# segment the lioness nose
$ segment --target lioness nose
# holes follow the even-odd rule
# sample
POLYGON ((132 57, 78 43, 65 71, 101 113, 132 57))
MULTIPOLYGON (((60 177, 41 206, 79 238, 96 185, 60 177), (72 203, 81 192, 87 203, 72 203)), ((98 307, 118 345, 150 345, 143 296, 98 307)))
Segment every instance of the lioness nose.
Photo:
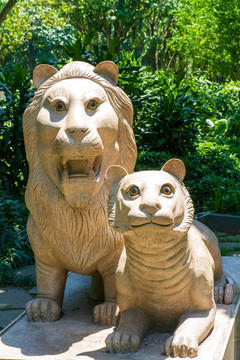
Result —
POLYGON ((145 201, 141 203, 139 207, 140 209, 140 210, 152 215, 153 214, 157 212, 157 211, 161 209, 161 204, 159 202, 152 200, 153 201, 150 200, 146 201, 145 201))

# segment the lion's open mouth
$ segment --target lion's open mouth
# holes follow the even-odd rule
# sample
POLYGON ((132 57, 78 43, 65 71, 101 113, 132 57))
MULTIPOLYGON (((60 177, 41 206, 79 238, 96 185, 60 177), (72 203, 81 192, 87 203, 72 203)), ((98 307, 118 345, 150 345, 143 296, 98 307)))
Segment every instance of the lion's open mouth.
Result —
POLYGON ((62 163, 63 167, 61 174, 61 181, 79 182, 80 181, 95 181, 98 179, 102 163, 102 156, 100 156, 92 157, 94 156, 86 158, 81 157, 71 158, 72 159, 63 158, 63 159, 62 163))

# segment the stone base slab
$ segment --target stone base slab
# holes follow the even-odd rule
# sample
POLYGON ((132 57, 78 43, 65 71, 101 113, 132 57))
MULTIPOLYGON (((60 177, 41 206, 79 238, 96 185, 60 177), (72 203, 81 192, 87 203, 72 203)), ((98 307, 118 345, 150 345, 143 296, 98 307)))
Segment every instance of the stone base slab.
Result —
MULTIPOLYGON (((120 354, 114 355, 106 352, 105 341, 106 336, 113 331, 113 327, 107 327, 93 324, 92 315, 94 303, 88 299, 88 291, 90 284, 90 278, 74 274, 71 274, 68 278, 62 318, 58 321, 52 323, 32 322, 28 322, 26 316, 22 317, 11 327, 6 329, 2 333, 0 344, 0 360, 25 360, 29 359, 46 360, 76 360, 88 360, 92 359, 99 360, 126 360, 130 359, 149 360, 163 360, 171 358, 163 355, 163 350, 164 342, 169 335, 157 333, 151 334, 145 339, 140 349, 137 353, 129 354, 120 354)), ((199 353, 195 360, 235 360, 240 359, 239 325, 240 321, 239 306, 239 293, 233 304, 229 306, 225 305, 218 305, 215 326, 212 332, 199 348, 199 353)), ((223 257, 225 271, 232 275, 238 283, 240 288, 240 257, 223 257)))

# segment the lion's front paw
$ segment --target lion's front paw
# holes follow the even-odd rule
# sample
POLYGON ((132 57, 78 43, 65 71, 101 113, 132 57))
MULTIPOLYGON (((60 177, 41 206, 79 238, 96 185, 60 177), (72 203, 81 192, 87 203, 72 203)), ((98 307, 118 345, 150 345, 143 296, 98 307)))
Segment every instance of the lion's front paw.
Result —
POLYGON ((61 314, 61 309, 57 302, 54 300, 47 298, 37 298, 33 300, 32 300, 27 303, 25 308, 28 318, 29 321, 55 321, 59 319, 61 314))
POLYGON ((138 350, 140 346, 140 337, 135 334, 130 333, 126 332, 120 332, 116 331, 116 332, 109 334, 105 341, 107 348, 107 350, 111 353, 117 353, 122 352, 120 353, 134 352, 138 351, 138 350))
POLYGON ((95 323, 99 323, 102 325, 117 325, 119 318, 120 311, 118 305, 115 303, 109 302, 105 302, 103 303, 95 306, 94 311, 94 319, 95 323))
POLYGON ((196 339, 190 335, 182 335, 174 334, 176 335, 172 336, 166 340, 165 345, 165 354, 168 356, 172 355, 174 357, 178 357, 176 356, 183 357, 188 357, 192 358, 198 355, 198 343, 196 339))

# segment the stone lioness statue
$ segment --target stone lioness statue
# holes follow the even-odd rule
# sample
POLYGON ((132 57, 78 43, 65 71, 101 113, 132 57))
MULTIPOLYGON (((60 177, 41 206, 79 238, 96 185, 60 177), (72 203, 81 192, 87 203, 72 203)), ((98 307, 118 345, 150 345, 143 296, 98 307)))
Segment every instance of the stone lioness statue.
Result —
POLYGON ((165 342, 165 352, 167 356, 193 357, 197 355, 199 345, 206 337, 214 325, 216 308, 213 289, 215 284, 215 295, 217 302, 231 303, 236 293, 236 284, 231 277, 223 273, 222 262, 217 240, 213 232, 204 225, 193 220, 194 210, 190 196, 182 181, 185 175, 185 167, 182 161, 177 159, 172 159, 165 164, 161 171, 144 171, 128 175, 124 168, 116 166, 110 167, 106 176, 106 181, 111 191, 108 205, 109 211, 109 220, 114 229, 124 234, 125 246, 120 259, 116 274, 118 297, 118 303, 121 313, 120 323, 115 332, 109 335, 106 340, 107 349, 111 352, 128 352, 137 351, 142 340, 150 327, 158 331, 174 331, 173 335, 165 342))
POLYGON ((30 170, 26 193, 26 203, 30 213, 27 225, 27 232, 35 255, 37 282, 37 298, 27 303, 26 310, 29 320, 55 321, 60 317, 66 278, 68 270, 85 275, 102 275, 106 303, 95 308, 95 322, 110 323, 114 320, 116 307, 112 300, 116 298, 115 271, 123 246, 123 239, 108 225, 106 209, 108 190, 104 183, 104 175, 108 167, 113 164, 123 165, 130 173, 135 166, 136 154, 136 146, 132 128, 133 110, 131 102, 125 93, 116 85, 118 80, 118 69, 113 62, 102 62, 95 67, 83 62, 71 62, 58 71, 50 65, 39 65, 33 73, 33 82, 37 90, 33 100, 24 113, 23 126, 26 152, 30 170))

